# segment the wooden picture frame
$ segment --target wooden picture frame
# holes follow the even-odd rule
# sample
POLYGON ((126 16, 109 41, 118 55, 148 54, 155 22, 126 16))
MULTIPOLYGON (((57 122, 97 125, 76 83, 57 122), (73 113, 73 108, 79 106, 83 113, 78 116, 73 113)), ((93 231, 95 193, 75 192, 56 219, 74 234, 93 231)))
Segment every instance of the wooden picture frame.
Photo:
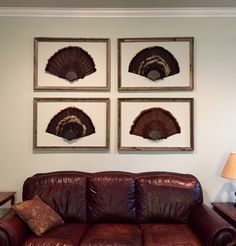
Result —
POLYGON ((192 37, 158 37, 156 38, 122 38, 118 39, 118 91, 156 91, 193 90, 194 86, 194 78, 193 74, 194 38, 192 37), (159 70, 158 73, 161 78, 153 78, 153 75, 150 75, 151 66, 155 66, 152 64, 157 64, 162 68, 155 69, 151 72, 159 70), (164 75, 160 75, 163 71, 164 75), (148 78, 152 76, 152 79, 148 78))
MULTIPOLYGON (((110 133, 110 98, 34 98, 33 103, 33 149, 38 150, 95 150, 108 150, 110 143, 109 135, 110 133), (46 132, 49 128, 49 124, 53 121, 54 117, 64 110, 64 111, 70 108, 75 108, 80 111, 80 116, 71 120, 72 121, 80 122, 83 127, 83 131, 86 131, 91 128, 90 125, 94 126, 94 131, 90 135, 74 139, 68 139, 52 133, 46 132), (84 115, 92 121, 88 123, 83 123, 84 115)), ((59 120, 53 122, 55 131, 62 132, 63 126, 65 127, 66 121, 68 124, 68 115, 62 115, 59 120)))
POLYGON ((193 111, 194 103, 193 98, 118 98, 118 150, 121 151, 194 151, 193 111), (172 122, 179 124, 179 132, 175 133, 171 136, 161 139, 153 139, 145 138, 143 133, 148 131, 148 135, 153 130, 162 128, 166 131, 174 127, 170 124, 166 125, 170 117, 172 122), (154 114, 155 118, 146 113, 144 117, 144 112, 152 110, 153 109, 159 109, 158 114, 154 114), (141 130, 142 136, 131 133, 133 129, 140 131, 141 130), (152 121, 157 122, 159 126, 154 127, 152 121), (159 111, 163 112, 168 115, 162 116, 159 111), (142 122, 140 126, 141 114, 142 116, 142 122))
POLYGON ((110 40, 106 38, 58 38, 36 37, 34 40, 34 90, 64 90, 87 91, 110 91, 110 40), (71 64, 74 63, 73 67, 68 68, 68 64, 71 64))

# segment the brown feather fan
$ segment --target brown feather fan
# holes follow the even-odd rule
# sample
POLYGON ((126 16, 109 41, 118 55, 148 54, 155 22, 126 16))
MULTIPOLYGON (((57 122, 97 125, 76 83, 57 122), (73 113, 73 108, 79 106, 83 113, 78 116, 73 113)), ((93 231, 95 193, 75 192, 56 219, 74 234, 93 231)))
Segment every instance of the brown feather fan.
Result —
POLYGON ((154 140, 158 140, 165 139, 175 134, 177 134, 181 132, 180 126, 179 125, 175 117, 168 111, 162 108, 156 107, 152 108, 151 108, 141 111, 140 114, 136 117, 130 130, 130 134, 140 136, 144 138, 154 140))
POLYGON ((67 80, 71 82, 76 81, 74 80, 82 79, 87 76, 95 72, 96 71, 95 64, 92 57, 91 57, 89 53, 80 47, 68 46, 70 47, 66 47, 59 50, 49 58, 48 62, 46 66, 45 71, 51 74, 56 76, 67 80))
POLYGON ((179 66, 177 61, 173 55, 167 50, 162 47, 156 46, 152 46, 154 47, 149 47, 142 50, 135 55, 132 59, 129 65, 128 71, 131 73, 138 74, 138 75, 143 76, 153 81, 159 80, 172 75, 177 74, 180 72, 179 66))
POLYGON ((95 128, 89 116, 86 114, 81 110, 75 107, 69 107, 62 110, 53 117, 50 121, 47 127, 46 132, 64 138, 68 140, 71 140, 87 136, 92 134, 95 133, 95 128))

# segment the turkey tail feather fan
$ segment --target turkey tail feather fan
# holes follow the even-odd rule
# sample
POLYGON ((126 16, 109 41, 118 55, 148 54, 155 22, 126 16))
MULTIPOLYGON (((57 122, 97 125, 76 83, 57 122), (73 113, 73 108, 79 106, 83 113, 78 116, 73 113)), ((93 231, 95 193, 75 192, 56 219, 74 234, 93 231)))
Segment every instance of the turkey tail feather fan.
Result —
POLYGON ((130 130, 130 134, 140 136, 147 139, 156 140, 165 139, 175 134, 177 134, 181 132, 180 126, 179 125, 175 117, 168 111, 162 108, 154 107, 155 108, 151 108, 141 111, 139 115, 136 117, 130 130))
POLYGON ((142 50, 135 55, 132 59, 129 65, 128 71, 131 73, 137 74, 138 75, 143 76, 153 81, 159 80, 172 75, 177 74, 180 72, 179 66, 177 61, 173 55, 167 50, 162 47, 156 46, 152 46, 154 47, 149 47, 142 50))
POLYGON ((71 46, 67 47, 66 47, 59 50, 49 58, 48 62, 46 66, 45 71, 51 74, 56 76, 67 80, 71 82, 76 81, 74 80, 82 79, 87 76, 95 72, 96 71, 95 64, 92 57, 91 57, 89 53, 80 47, 76 47, 71 46))
POLYGON ((86 114, 81 110, 75 107, 69 107, 64 109, 58 113, 52 118, 47 127, 46 132, 66 139, 70 141, 71 140, 87 136, 92 134, 95 133, 95 128, 91 120, 87 114, 86 114))

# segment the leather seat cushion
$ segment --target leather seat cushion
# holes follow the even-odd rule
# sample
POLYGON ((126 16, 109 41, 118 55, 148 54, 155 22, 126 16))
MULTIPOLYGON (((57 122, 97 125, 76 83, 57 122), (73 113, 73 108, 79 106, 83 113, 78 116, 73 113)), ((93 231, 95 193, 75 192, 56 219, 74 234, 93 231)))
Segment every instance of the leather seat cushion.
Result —
POLYGON ((142 244, 142 238, 141 231, 138 225, 126 224, 93 224, 95 225, 90 225, 80 245, 83 246, 105 246, 109 245, 114 246, 141 246, 142 244))
POLYGON ((26 238, 26 239, 22 245, 25 246, 39 246, 37 245, 44 246, 71 246, 78 245, 81 240, 81 238, 86 230, 88 225, 76 223, 70 223, 72 224, 67 223, 52 229, 41 236, 40 237, 32 234, 26 238))
POLYGON ((193 233, 187 224, 142 224, 141 226, 143 233, 144 246, 168 246, 172 245, 191 246, 201 246, 200 242, 193 233))

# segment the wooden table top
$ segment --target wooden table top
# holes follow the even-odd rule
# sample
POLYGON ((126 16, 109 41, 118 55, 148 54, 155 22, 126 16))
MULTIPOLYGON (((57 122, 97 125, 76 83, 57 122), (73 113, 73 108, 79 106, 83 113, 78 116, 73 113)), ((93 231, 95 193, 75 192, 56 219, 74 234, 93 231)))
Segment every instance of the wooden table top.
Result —
POLYGON ((14 196, 16 192, 0 192, 0 206, 7 202, 11 200, 14 200, 14 196))
POLYGON ((232 219, 232 220, 236 221, 236 208, 232 202, 213 202, 212 205, 219 210, 232 219))

